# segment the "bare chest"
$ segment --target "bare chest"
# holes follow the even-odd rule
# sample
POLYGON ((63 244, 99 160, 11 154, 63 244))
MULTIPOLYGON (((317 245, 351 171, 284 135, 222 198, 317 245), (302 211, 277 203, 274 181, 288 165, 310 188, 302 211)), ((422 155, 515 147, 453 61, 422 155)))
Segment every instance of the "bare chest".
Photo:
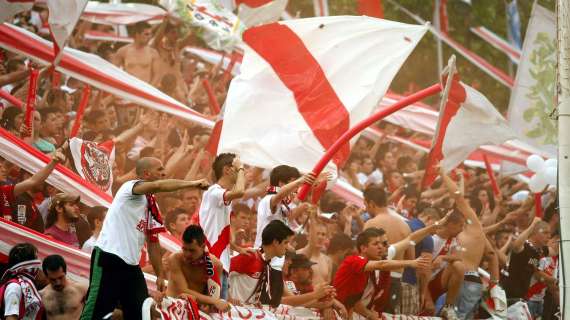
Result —
POLYGON ((42 296, 48 319, 74 319, 75 315, 79 316, 83 306, 82 300, 83 298, 77 290, 65 288, 63 292, 51 291, 42 296))

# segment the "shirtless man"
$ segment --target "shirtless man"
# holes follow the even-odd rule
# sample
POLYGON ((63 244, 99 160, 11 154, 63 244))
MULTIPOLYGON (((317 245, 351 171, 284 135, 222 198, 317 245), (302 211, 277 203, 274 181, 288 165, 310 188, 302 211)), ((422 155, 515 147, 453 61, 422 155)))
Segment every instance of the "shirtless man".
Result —
POLYGON ((474 312, 479 304, 482 294, 483 286, 478 270, 486 250, 491 254, 491 283, 495 285, 498 283, 499 272, 498 269, 498 257, 485 235, 482 225, 475 212, 469 205, 455 183, 446 175, 442 174, 443 180, 450 194, 454 199, 456 204, 456 208, 463 214, 466 224, 463 230, 457 237, 458 242, 461 247, 459 254, 462 259, 464 267, 464 278, 460 293, 457 302, 457 315, 459 319, 472 319, 474 312))
POLYGON ((148 83, 152 83, 153 77, 157 72, 157 65, 159 58, 158 52, 154 49, 147 45, 152 36, 151 26, 145 22, 139 22, 134 25, 134 36, 133 34, 134 42, 119 49, 114 56, 114 64, 123 68, 127 72, 148 83))
POLYGON ((309 210, 310 223, 308 245, 305 247, 297 251, 297 253, 302 254, 309 258, 309 260, 315 263, 312 267, 313 273, 313 277, 312 279, 314 286, 322 283, 329 284, 331 283, 332 267, 332 260, 325 254, 323 252, 328 235, 327 225, 321 221, 320 222, 316 216, 316 208, 312 206, 309 210))
POLYGON ((168 287, 166 293, 167 296, 177 298, 185 298, 190 297, 195 300, 202 306, 212 306, 222 312, 228 311, 231 307, 226 301, 219 299, 219 289, 217 296, 209 284, 215 277, 219 277, 223 271, 221 262, 214 256, 205 251, 205 244, 206 238, 204 232, 200 226, 194 225, 189 225, 182 235, 183 244, 181 252, 173 254, 169 257, 169 264, 170 270, 168 287))
POLYGON ((47 317, 48 320, 56 319, 67 320, 80 318, 87 292, 88 284, 82 284, 69 281, 66 276, 66 264, 63 258, 59 255, 50 255, 43 260, 42 267, 44 273, 49 281, 49 285, 40 291, 40 294, 44 304, 47 317))
MULTIPOLYGON (((396 213, 390 211, 387 207, 387 196, 384 190, 380 187, 376 185, 371 185, 364 190, 364 200, 367 212, 374 217, 366 222, 364 226, 365 230, 369 228, 376 228, 385 230, 387 238, 389 244, 394 244, 406 238, 412 231, 403 218, 396 213)), ((394 313, 399 313, 399 309, 401 294, 401 280, 403 272, 403 268, 391 271, 390 302, 389 304, 390 308, 385 312, 394 313)), ((410 258, 414 256, 413 248, 409 246, 408 250, 398 252, 394 259, 397 260, 404 260, 404 256, 410 258)))

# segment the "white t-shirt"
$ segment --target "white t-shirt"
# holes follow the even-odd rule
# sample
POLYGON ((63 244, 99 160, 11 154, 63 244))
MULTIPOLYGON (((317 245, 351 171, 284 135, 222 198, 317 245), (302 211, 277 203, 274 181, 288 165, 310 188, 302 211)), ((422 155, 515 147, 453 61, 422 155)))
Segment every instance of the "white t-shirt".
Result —
POLYGON ((280 220, 288 225, 287 216, 290 210, 281 203, 277 204, 274 212, 271 211, 271 198, 276 194, 267 194, 259 203, 257 214, 257 229, 256 237, 254 245, 255 248, 260 248, 262 243, 262 232, 265 227, 273 220, 280 220))
POLYGON ((105 252, 114 254, 118 256, 126 263, 130 265, 138 265, 141 257, 141 251, 145 243, 146 236, 145 233, 150 228, 160 227, 160 224, 153 220, 149 222, 146 216, 151 216, 147 213, 148 209, 147 199, 145 195, 133 194, 132 190, 135 184, 141 180, 132 180, 124 183, 119 189, 115 195, 112 203, 106 215, 101 232, 95 245, 105 252))
POLYGON ((81 249, 84 252, 91 254, 95 245, 96 245, 97 238, 94 237, 96 236, 92 236, 86 241, 85 241, 81 249))
POLYGON ((360 184, 364 186, 368 183, 375 184, 379 184, 383 182, 383 176, 382 172, 377 169, 376 168, 373 172, 368 175, 362 172, 357 173, 357 177, 360 184))
POLYGON ((210 247, 210 252, 216 256, 222 263, 225 271, 229 272, 230 262, 230 250, 229 246, 230 236, 230 224, 231 202, 224 201, 224 196, 227 191, 218 184, 214 184, 208 188, 208 190, 204 192, 199 212, 199 217, 200 225, 204 231, 210 247))

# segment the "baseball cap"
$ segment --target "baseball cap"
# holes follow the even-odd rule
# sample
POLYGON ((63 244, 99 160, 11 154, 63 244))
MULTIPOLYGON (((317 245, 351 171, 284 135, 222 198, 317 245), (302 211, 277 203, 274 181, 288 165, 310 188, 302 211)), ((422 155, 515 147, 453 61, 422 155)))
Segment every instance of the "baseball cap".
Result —
POLYGON ((68 193, 57 193, 52 200, 50 205, 50 209, 62 203, 68 202, 77 203, 81 200, 79 195, 75 195, 68 193))

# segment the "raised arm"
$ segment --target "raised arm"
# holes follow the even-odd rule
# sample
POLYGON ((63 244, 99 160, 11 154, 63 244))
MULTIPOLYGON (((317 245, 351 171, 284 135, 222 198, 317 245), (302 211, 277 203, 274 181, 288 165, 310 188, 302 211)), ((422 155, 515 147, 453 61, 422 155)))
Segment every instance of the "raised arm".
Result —
POLYGON ((232 165, 233 169, 237 171, 237 177, 236 182, 232 190, 227 192, 224 197, 225 201, 229 202, 236 199, 243 197, 245 190, 245 170, 238 156, 236 156, 233 161, 232 165))
POLYGON ((283 200, 288 196, 298 189, 303 183, 308 183, 309 185, 313 185, 315 178, 314 174, 308 173, 293 181, 287 184, 280 189, 279 192, 272 197, 270 203, 271 211, 275 213, 276 206, 283 200))
POLYGON ((536 226, 541 220, 539 217, 534 217, 534 218, 532 222, 529 227, 520 234, 517 239, 513 241, 512 245, 512 249, 515 253, 519 253, 523 250, 525 241, 528 239, 536 226))
POLYGON ((52 160, 44 167, 37 172, 31 177, 21 182, 16 184, 13 192, 15 197, 33 188, 38 186, 44 182, 49 176, 54 169, 57 164, 65 161, 65 157, 59 148, 52 156, 52 160))
POLYGON ((165 180, 149 181, 142 181, 136 184, 133 188, 133 193, 141 195, 142 194, 149 194, 163 192, 169 192, 176 191, 181 189, 190 188, 196 188, 205 189, 209 186, 208 182, 204 179, 188 181, 187 180, 169 179, 163 179, 165 180))
POLYGON ((454 198, 457 205, 457 209, 462 213, 467 221, 467 227, 471 226, 479 228, 482 230, 482 226, 476 214, 467 202, 463 195, 459 190, 456 184, 442 171, 441 176, 446 187, 450 195, 454 198))

